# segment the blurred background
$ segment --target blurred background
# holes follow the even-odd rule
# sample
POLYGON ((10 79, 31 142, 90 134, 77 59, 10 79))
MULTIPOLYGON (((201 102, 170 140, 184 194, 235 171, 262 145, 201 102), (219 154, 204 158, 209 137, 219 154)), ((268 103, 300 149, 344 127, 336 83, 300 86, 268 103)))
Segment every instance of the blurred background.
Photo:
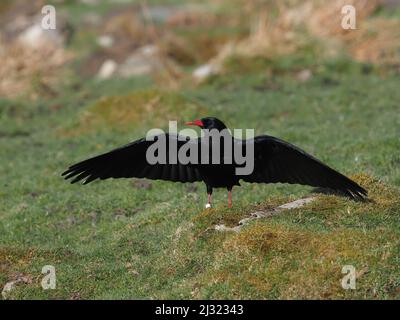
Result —
POLYGON ((2 298, 82 299, 93 298, 201 298, 238 299, 245 298, 390 299, 399 297, 400 161, 400 0, 206 0, 202 1, 160 0, 135 1, 121 0, 0 0, 0 288, 10 284, 2 298), (211 231, 216 223, 232 226, 255 210, 268 208, 310 195, 311 188, 292 185, 260 185, 246 184, 234 190, 234 209, 226 208, 226 190, 215 190, 213 210, 203 210, 206 199, 205 187, 202 183, 185 184, 133 179, 98 181, 85 187, 66 183, 60 175, 69 165, 144 136, 151 127, 168 128, 168 120, 178 120, 179 124, 205 116, 216 116, 232 128, 253 128, 256 134, 270 134, 294 143, 355 180, 369 191, 371 202, 362 204, 331 196, 320 196, 315 204, 252 224, 241 234, 225 234, 211 231), (357 290, 341 290, 342 265, 351 263, 358 269, 357 290), (54 264, 57 271, 57 290, 41 290, 41 267, 54 264), (44 30, 42 8, 49 3, 56 8, 56 30, 44 30), (344 30, 342 24, 344 4, 355 6, 356 29, 344 30))
POLYGON ((91 80, 104 81, 114 78, 125 80, 131 78, 146 76, 160 86, 178 90, 183 86, 194 85, 214 77, 257 69, 272 77, 274 72, 284 71, 300 81, 309 81, 318 70, 318 66, 329 59, 348 59, 374 66, 380 66, 385 71, 399 72, 399 48, 400 44, 399 11, 400 2, 396 0, 300 1, 256 1, 229 1, 217 0, 197 2, 172 0, 164 1, 95 0, 41 1, 4 0, 0 6, 0 52, 2 63, 0 67, 0 96, 7 98, 26 97, 30 99, 51 98, 58 94, 63 85, 78 86, 91 80), (49 3, 55 6, 57 15, 57 29, 50 31, 41 29, 42 7, 49 3), (341 12, 342 6, 351 4, 356 8, 357 30, 344 30, 341 25, 343 16, 341 12))

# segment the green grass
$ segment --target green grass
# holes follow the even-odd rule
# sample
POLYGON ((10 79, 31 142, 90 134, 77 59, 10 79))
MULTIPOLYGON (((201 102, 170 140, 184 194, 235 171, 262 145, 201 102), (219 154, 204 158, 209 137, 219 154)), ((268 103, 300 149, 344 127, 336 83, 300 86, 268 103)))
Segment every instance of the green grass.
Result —
MULTIPOLYGON (((352 176, 369 190, 374 202, 361 204, 332 196, 321 196, 316 202, 305 207, 251 223, 238 234, 220 233, 211 229, 215 223, 232 225, 255 209, 279 204, 308 195, 309 187, 282 185, 254 185, 243 183, 243 187, 234 189, 234 209, 228 209, 225 189, 215 191, 215 209, 203 211, 206 200, 205 185, 198 183, 192 188, 185 184, 151 181, 150 189, 142 188, 131 180, 108 180, 84 186, 67 184, 59 175, 70 164, 144 136, 149 128, 141 118, 133 117, 128 130, 117 130, 114 122, 102 129, 96 126, 73 135, 64 133, 80 123, 86 110, 97 110, 94 106, 108 97, 133 97, 152 85, 148 78, 122 81, 89 82, 60 89, 56 99, 35 102, 0 100, 0 272, 0 287, 22 274, 33 278, 30 284, 19 284, 8 297, 16 299, 40 298, 140 299, 159 298, 347 298, 386 299, 399 298, 400 172, 400 112, 400 79, 398 75, 383 74, 356 64, 337 62, 309 65, 315 75, 306 83, 296 81, 291 72, 294 65, 282 63, 276 68, 268 62, 264 68, 250 69, 246 74, 236 69, 197 88, 187 88, 172 94, 150 89, 144 99, 153 100, 152 94, 160 95, 168 101, 191 101, 206 108, 208 115, 220 116, 231 128, 254 128, 257 134, 275 135, 298 145, 344 173, 352 176), (361 271, 356 290, 343 290, 340 285, 342 265, 351 264, 361 271), (48 264, 56 266, 57 290, 41 290, 41 268, 48 264), (263 72, 271 66, 273 72, 263 72)), ((166 127, 171 113, 161 110, 152 125, 166 127)), ((191 116, 205 116, 200 109, 193 109, 191 116)), ((135 111, 146 103, 139 99, 135 111)))

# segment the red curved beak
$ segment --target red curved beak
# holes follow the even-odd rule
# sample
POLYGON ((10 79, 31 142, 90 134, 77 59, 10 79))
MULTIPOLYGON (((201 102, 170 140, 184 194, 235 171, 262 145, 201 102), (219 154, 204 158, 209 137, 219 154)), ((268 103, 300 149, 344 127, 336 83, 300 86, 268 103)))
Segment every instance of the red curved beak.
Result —
POLYGON ((200 120, 193 120, 195 121, 186 122, 185 125, 193 125, 201 127, 203 127, 203 122, 200 120))

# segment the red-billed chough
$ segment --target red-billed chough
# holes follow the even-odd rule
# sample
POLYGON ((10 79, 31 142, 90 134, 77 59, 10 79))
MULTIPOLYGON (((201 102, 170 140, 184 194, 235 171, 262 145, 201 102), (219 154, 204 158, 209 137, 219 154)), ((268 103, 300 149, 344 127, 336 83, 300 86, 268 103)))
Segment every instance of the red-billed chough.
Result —
MULTIPOLYGON (((189 182, 202 181, 206 184, 208 197, 208 206, 211 206, 211 197, 213 189, 223 187, 228 189, 228 206, 232 205, 231 193, 233 186, 239 185, 239 180, 254 183, 284 183, 308 185, 328 189, 356 200, 364 200, 367 196, 367 191, 355 182, 320 161, 299 148, 278 138, 265 135, 258 136, 247 140, 236 139, 229 135, 228 137, 234 149, 237 145, 241 151, 253 148, 253 171, 244 175, 238 173, 238 168, 243 167, 243 162, 239 163, 233 155, 232 147, 228 152, 221 145, 217 147, 220 163, 212 163, 210 159, 216 152, 211 143, 206 144, 204 138, 197 139, 170 134, 163 134, 167 148, 163 151, 165 162, 149 162, 147 155, 148 148, 161 139, 161 135, 155 136, 151 139, 142 138, 126 145, 95 157, 85 160, 71 166, 62 174, 66 179, 73 178, 71 184, 83 180, 84 185, 97 179, 120 178, 128 178, 132 177, 164 180, 178 182, 189 182), (183 147, 193 150, 197 150, 196 161, 183 161, 178 157, 169 157, 171 152, 169 146, 173 144, 179 150, 183 147), (209 153, 208 162, 201 159, 208 149, 209 153), (231 162, 225 160, 230 154, 232 157, 231 162)), ((223 122, 215 118, 208 117, 185 124, 198 126, 205 132, 209 130, 219 132, 225 131, 226 127, 223 122)))

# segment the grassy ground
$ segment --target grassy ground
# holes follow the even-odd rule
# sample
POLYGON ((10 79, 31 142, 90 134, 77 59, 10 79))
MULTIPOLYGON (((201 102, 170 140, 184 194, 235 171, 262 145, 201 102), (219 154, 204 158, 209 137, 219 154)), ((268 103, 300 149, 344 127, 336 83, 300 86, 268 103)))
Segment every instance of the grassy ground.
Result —
MULTIPOLYGON (((384 66, 397 38, 393 29, 376 30, 377 37, 367 33, 361 24, 358 45, 367 52, 359 57, 351 46, 333 59, 325 51, 326 39, 317 38, 310 28, 303 44, 299 37, 304 31, 293 25, 295 50, 286 50, 286 36, 291 34, 290 23, 268 25, 264 37, 272 43, 264 52, 278 52, 259 57, 254 53, 235 58, 226 58, 222 73, 197 86, 181 78, 179 91, 160 88, 166 82, 154 77, 97 81, 81 72, 92 58, 90 54, 99 49, 96 43, 97 33, 80 25, 88 13, 104 16, 116 9, 113 3, 101 0, 96 7, 72 0, 56 7, 67 12, 68 20, 75 32, 66 47, 75 54, 67 73, 60 72, 60 83, 50 83, 51 90, 42 84, 40 72, 32 78, 32 88, 38 99, 0 99, 0 290, 7 282, 20 280, 7 295, 6 299, 172 299, 188 298, 193 299, 291 299, 400 299, 400 155, 399 72, 384 66), (257 134, 274 135, 296 144, 357 181, 369 191, 371 202, 359 203, 333 196, 318 195, 317 200, 301 208, 250 223, 239 233, 215 232, 214 226, 222 223, 231 227, 255 210, 269 208, 307 196, 313 191, 309 187, 286 185, 257 185, 242 183, 242 187, 234 189, 234 208, 228 209, 226 190, 215 190, 213 210, 204 210, 206 192, 203 183, 185 184, 131 179, 96 182, 87 186, 70 185, 59 176, 71 164, 144 136, 148 129, 155 127, 167 128, 169 120, 177 120, 182 129, 183 122, 204 116, 218 116, 231 128, 254 128, 257 134), (41 269, 45 264, 56 267, 57 285, 56 290, 43 290, 41 269), (354 265, 357 273, 356 290, 344 290, 341 285, 344 265, 354 265), (350 58, 369 56, 376 51, 382 55, 372 55, 375 65, 352 62, 350 58)), ((181 65, 179 74, 189 78, 190 71, 217 54, 222 42, 246 37, 253 19, 245 10, 259 10, 243 7, 243 22, 236 24, 237 7, 228 5, 219 8, 218 19, 186 25, 168 31, 184 42, 157 43, 181 65)), ((397 21, 400 11, 378 8, 371 17, 397 21)), ((150 0, 147 5, 183 5, 179 0, 150 0)), ((344 48, 352 44, 336 35, 344 48)), ((255 43, 250 41, 237 47, 246 52, 247 45, 255 43)), ((146 45, 148 40, 136 39, 139 45, 146 45)), ((329 28, 331 18, 323 18, 329 28)))
POLYGON ((400 155, 399 76, 343 60, 311 66, 315 76, 307 82, 298 81, 286 71, 284 62, 267 74, 251 68, 244 73, 241 66, 198 87, 170 93, 151 88, 151 81, 146 78, 124 81, 112 80, 100 83, 89 81, 78 87, 72 83, 61 90, 55 99, 33 102, 0 100, 0 184, 0 286, 21 276, 27 276, 29 281, 19 284, 7 297, 17 298, 123 298, 348 298, 387 299, 400 297, 400 202, 400 155), (305 207, 251 223, 240 234, 222 233, 212 230, 212 226, 222 222, 231 226, 255 209, 280 204, 308 195, 311 188, 285 185, 245 185, 234 190, 234 208, 228 210, 225 190, 215 192, 215 209, 203 211, 206 200, 205 186, 153 181, 148 184, 132 180, 110 180, 85 186, 69 185, 59 175, 70 164, 143 136, 150 125, 166 127, 168 120, 184 121, 207 115, 219 116, 234 128, 255 128, 257 134, 269 133, 295 143, 356 180, 369 190, 372 202, 362 204, 331 196, 319 196, 317 201, 305 207), (358 272, 357 290, 345 290, 341 288, 342 266, 352 264, 358 272), (40 284, 43 265, 55 265, 57 274, 57 290, 42 290, 40 284), (120 127, 104 113, 100 121, 92 111, 103 110, 112 102, 115 109, 131 121, 120 127), (158 110, 156 119, 149 120, 134 104, 130 110, 126 105, 134 102, 143 107, 150 104, 158 110), (178 117, 182 109, 189 111, 178 117))

